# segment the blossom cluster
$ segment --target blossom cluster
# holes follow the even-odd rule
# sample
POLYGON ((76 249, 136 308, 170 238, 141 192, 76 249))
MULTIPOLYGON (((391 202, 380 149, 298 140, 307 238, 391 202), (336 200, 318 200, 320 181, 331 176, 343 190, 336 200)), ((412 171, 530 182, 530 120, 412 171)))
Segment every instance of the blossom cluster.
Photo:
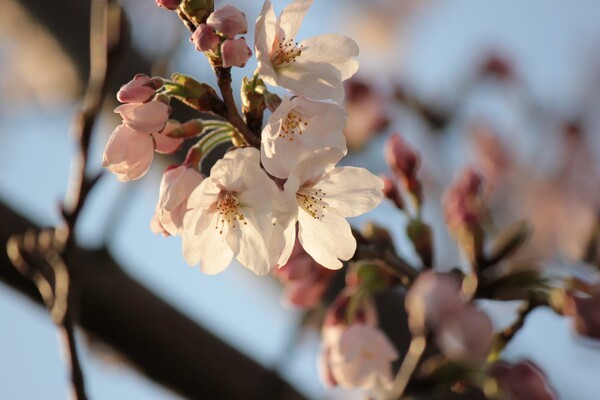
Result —
MULTIPOLYGON (((156 0, 159 6, 174 11, 191 31, 190 43, 207 58, 219 81, 220 97, 211 86, 178 73, 168 79, 138 74, 116 94, 122 104, 115 110, 123 120, 109 138, 102 164, 122 181, 140 179, 149 169, 155 153, 173 154, 187 141, 192 141, 184 161, 166 169, 159 187, 159 197, 150 225, 153 233, 181 237, 184 260, 207 274, 219 274, 235 260, 259 276, 273 272, 283 282, 289 303, 309 309, 328 302, 322 328, 323 342, 318 362, 321 378, 326 384, 367 390, 375 397, 394 397, 409 391, 408 381, 414 371, 424 387, 471 385, 482 389, 484 380, 493 381, 499 393, 523 399, 514 382, 518 371, 528 374, 527 386, 535 389, 541 398, 554 398, 542 372, 526 360, 512 365, 496 359, 512 333, 496 332, 487 314, 477 307, 476 298, 534 300, 547 286, 536 271, 507 271, 495 266, 510 257, 526 239, 526 229, 511 230, 498 246, 487 246, 486 225, 489 219, 483 195, 483 179, 473 170, 468 168, 442 198, 447 226, 469 262, 468 271, 432 272, 435 262, 432 230, 423 217, 423 187, 418 175, 422 159, 400 135, 391 135, 384 154, 394 178, 380 178, 363 168, 339 165, 349 148, 344 132, 349 113, 341 106, 345 96, 344 83, 358 71, 358 47, 352 39, 334 33, 297 41, 299 28, 314 0, 292 0, 278 16, 269 0, 265 1, 255 24, 253 52, 246 41, 248 25, 245 13, 229 5, 214 9, 213 1, 156 0), (354 232, 347 220, 376 208, 385 196, 406 216, 406 235, 421 263, 414 266, 397 255, 390 235, 385 229, 372 225, 363 233, 354 232), (412 339, 407 355, 401 353, 395 339, 384 331, 376 304, 377 296, 383 291, 396 291, 399 287, 404 306, 395 307, 404 314, 412 339), (257 68, 253 75, 242 80, 240 116, 231 91, 231 67, 244 67, 255 52, 257 68), (182 122, 169 119, 173 99, 201 112, 203 117, 182 122), (231 148, 204 173, 203 160, 224 142, 231 148), (346 277, 343 289, 323 301, 342 268, 346 277), (454 372, 454 382, 444 382, 438 371, 454 372), (271 85, 288 92, 281 97, 267 90, 271 85), (356 238, 367 244, 367 256, 360 253, 356 238), (405 356, 395 378, 394 363, 405 356), (434 355, 422 363, 410 357, 434 355), (474 380, 473 368, 481 372, 474 380)), ((584 299, 569 291, 563 312, 579 317, 577 329, 595 337, 598 331, 598 318, 584 318, 598 299, 598 287, 590 287, 584 299)))

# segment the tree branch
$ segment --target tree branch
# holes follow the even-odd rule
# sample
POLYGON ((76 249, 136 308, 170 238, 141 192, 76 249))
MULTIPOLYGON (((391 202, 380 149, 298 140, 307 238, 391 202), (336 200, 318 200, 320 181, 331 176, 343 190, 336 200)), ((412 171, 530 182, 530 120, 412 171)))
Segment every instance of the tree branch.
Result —
MULTIPOLYGON (((201 399, 277 399, 301 400, 305 398, 273 371, 268 370, 219 339, 165 302, 125 273, 105 249, 93 251, 74 246, 71 256, 67 261, 73 265, 76 272, 72 278, 80 291, 74 310, 74 319, 91 337, 101 341, 120 353, 135 367, 151 379, 173 390, 186 398, 201 399)), ((40 230, 37 226, 0 202, 0 274, 0 280, 42 305, 42 300, 34 284, 19 274, 11 265, 5 250, 5 244, 10 236, 31 229, 40 230)))

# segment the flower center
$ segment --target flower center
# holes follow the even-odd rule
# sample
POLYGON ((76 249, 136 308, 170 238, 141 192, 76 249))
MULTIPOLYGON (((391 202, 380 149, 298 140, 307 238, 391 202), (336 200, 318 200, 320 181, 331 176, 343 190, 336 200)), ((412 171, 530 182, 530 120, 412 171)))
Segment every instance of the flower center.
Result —
POLYGON ((217 209, 219 214, 219 218, 215 227, 215 229, 219 229, 219 233, 222 234, 225 225, 235 229, 236 221, 245 225, 247 224, 243 215, 240 210, 239 202, 232 192, 222 191, 219 195, 217 203, 217 209))
POLYGON ((297 58, 301 55, 303 46, 302 45, 298 47, 298 43, 293 41, 293 39, 286 39, 285 37, 280 39, 276 39, 273 48, 271 59, 273 66, 276 68, 284 66, 296 61, 297 58))
POLYGON ((308 126, 308 122, 300 115, 295 113, 294 111, 290 111, 282 123, 278 135, 279 138, 287 138, 292 142, 295 134, 302 135, 304 129, 308 126))
POLYGON ((310 215, 315 219, 319 220, 324 217, 324 210, 326 209, 327 203, 322 199, 326 194, 321 189, 307 188, 300 188, 296 194, 297 201, 299 206, 310 215))

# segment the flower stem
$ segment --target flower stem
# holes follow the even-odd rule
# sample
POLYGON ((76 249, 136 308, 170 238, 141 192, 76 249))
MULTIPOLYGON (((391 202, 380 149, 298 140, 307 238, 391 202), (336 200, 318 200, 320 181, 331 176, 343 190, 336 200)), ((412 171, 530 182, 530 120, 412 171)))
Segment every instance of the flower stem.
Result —
POLYGON ((260 148, 260 141, 250 130, 241 117, 239 113, 234 99, 231 85, 232 81, 231 76, 231 68, 216 67, 215 70, 219 88, 227 109, 227 119, 240 133, 248 144, 253 147, 260 148))
POLYGON ((403 361, 395 380, 391 391, 390 392, 390 399, 399 399, 403 394, 423 354, 426 347, 426 340, 424 335, 417 335, 412 338, 408 351, 403 361))

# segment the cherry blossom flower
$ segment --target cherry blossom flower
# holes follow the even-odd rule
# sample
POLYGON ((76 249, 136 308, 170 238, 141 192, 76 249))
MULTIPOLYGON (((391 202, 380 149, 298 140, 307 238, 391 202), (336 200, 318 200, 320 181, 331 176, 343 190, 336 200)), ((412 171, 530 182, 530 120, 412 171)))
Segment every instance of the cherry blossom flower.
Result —
POLYGON ((186 260, 190 265, 200 264, 200 269, 207 274, 215 274, 223 271, 234 256, 243 265, 258 275, 267 274, 276 264, 284 247, 283 226, 288 225, 283 221, 274 221, 275 217, 291 213, 292 203, 288 203, 286 198, 275 184, 259 166, 259 151, 251 147, 230 151, 220 160, 215 163, 210 174, 190 195, 183 224, 183 253, 186 260))
POLYGON ((291 98, 285 96, 280 104, 271 115, 262 133, 261 160, 266 170, 272 175, 283 179, 288 177, 293 167, 302 161, 312 156, 319 150, 331 148, 338 148, 345 155, 347 151, 345 139, 342 130, 346 121, 346 113, 340 106, 308 100, 298 96, 291 98))
POLYGON ((117 175, 117 179, 124 182, 138 179, 145 175, 149 168, 154 156, 154 151, 167 154, 174 152, 179 148, 183 141, 181 138, 173 138, 166 135, 170 132, 181 128, 181 124, 177 122, 168 121, 161 133, 144 133, 135 130, 125 124, 119 125, 113 132, 106 146, 103 157, 103 167, 117 175))
POLYGON ((244 13, 232 6, 228 5, 220 8, 211 13, 207 19, 206 24, 227 37, 227 38, 232 39, 238 34, 243 34, 247 33, 247 21, 244 13))
POLYGON ((294 40, 303 19, 313 0, 296 0, 289 4, 277 19, 270 0, 266 0, 256 24, 255 35, 255 47, 258 65, 258 72, 266 83, 285 88, 301 96, 318 100, 331 99, 339 103, 344 99, 344 88, 342 82, 355 74, 358 68, 358 62, 352 58, 358 56, 358 47, 353 40, 344 36, 335 34, 322 35, 305 40, 298 44, 294 40))
MULTIPOLYGON (((284 187, 288 197, 295 198, 297 209, 293 216, 293 220, 298 222, 298 237, 304 249, 318 263, 329 269, 338 269, 342 267, 340 260, 350 260, 356 249, 356 242, 346 218, 360 215, 376 207, 383 198, 383 181, 365 169, 353 167, 334 167, 344 154, 340 151, 333 149, 321 152, 299 164, 287 180, 284 187)), ((285 263, 293 247, 295 229, 292 223, 286 230, 286 247, 279 264, 285 263)))
POLYGON ((158 88, 155 81, 151 78, 143 74, 137 74, 131 81, 121 87, 117 94, 118 101, 124 103, 143 103, 151 99, 158 88))
POLYGON ((326 383, 339 385, 346 388, 353 388, 372 389, 379 385, 388 386, 392 384, 392 362, 398 358, 398 354, 395 348, 384 333, 375 326, 361 323, 354 323, 342 329, 330 329, 326 337, 327 342, 319 357, 319 368, 322 378, 326 383))
POLYGON ((158 132, 162 131, 169 117, 170 111, 170 106, 159 101, 151 101, 146 103, 133 103, 123 104, 116 108, 115 112, 120 114, 123 119, 123 123, 136 131, 145 133, 158 132))
POLYGON ((239 67, 243 67, 251 56, 251 51, 247 45, 244 38, 240 38, 232 40, 230 39, 225 40, 221 45, 222 63, 223 67, 230 67, 234 66, 239 67))
POLYGON ((187 201, 191 192, 203 181, 203 176, 189 165, 181 165, 176 167, 167 169, 164 173, 161 182, 159 196, 154 215, 151 222, 151 228, 154 233, 162 233, 166 236, 172 235, 174 236, 182 232, 183 218, 186 211, 187 201))

